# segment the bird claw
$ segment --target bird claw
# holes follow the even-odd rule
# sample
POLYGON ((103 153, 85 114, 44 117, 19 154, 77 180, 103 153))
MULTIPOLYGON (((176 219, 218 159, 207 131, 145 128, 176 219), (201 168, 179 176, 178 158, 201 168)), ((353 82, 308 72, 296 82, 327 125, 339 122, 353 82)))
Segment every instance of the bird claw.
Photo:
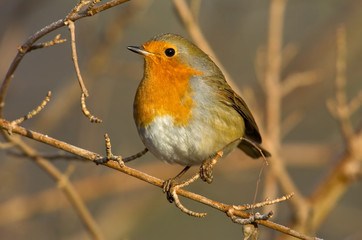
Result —
POLYGON ((200 170, 199 174, 201 179, 206 182, 210 184, 213 180, 213 167, 217 162, 217 160, 223 156, 223 150, 221 150, 217 152, 214 157, 204 160, 201 166, 200 165, 200 170))
POLYGON ((213 180, 213 166, 214 164, 209 160, 211 159, 208 159, 204 161, 200 167, 200 178, 204 181, 210 184, 213 180))
POLYGON ((166 193, 166 197, 169 202, 172 203, 174 202, 174 198, 172 194, 173 189, 176 185, 177 186, 175 179, 176 178, 170 178, 172 179, 168 179, 164 181, 163 185, 162 189, 163 187, 163 192, 166 193))
POLYGON ((167 200, 171 203, 173 203, 174 202, 177 207, 183 212, 191 216, 198 217, 202 217, 206 216, 206 213, 201 213, 190 210, 183 206, 179 199, 177 192, 180 188, 187 186, 196 180, 200 177, 199 172, 192 177, 185 181, 181 183, 176 183, 176 178, 178 178, 180 174, 174 178, 169 179, 164 181, 163 186, 163 192, 165 192, 167 196, 167 200))

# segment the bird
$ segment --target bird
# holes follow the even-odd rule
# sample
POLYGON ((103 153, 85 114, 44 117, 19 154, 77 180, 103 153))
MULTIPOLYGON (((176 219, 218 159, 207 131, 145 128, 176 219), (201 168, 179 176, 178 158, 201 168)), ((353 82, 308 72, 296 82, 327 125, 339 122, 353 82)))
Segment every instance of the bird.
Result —
POLYGON ((224 157, 232 152, 235 148, 239 148, 252 158, 268 157, 272 155, 261 146, 262 140, 256 121, 244 100, 230 87, 220 69, 205 52, 188 40, 177 34, 168 33, 155 36, 141 46, 128 46, 129 50, 138 54, 144 58, 144 72, 143 77, 137 89, 134 100, 134 118, 138 133, 144 145, 156 158, 172 164, 176 163, 185 167, 174 179, 178 178, 192 166, 200 165, 200 176, 205 182, 212 183, 212 169, 208 168, 210 161, 221 149, 224 157))

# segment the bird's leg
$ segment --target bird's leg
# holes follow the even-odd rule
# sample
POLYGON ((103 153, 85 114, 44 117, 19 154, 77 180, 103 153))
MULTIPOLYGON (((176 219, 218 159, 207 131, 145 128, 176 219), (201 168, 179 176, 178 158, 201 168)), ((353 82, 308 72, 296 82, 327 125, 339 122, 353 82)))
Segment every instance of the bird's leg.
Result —
POLYGON ((170 203, 174 202, 174 199, 172 195, 172 190, 176 184, 175 183, 176 180, 180 178, 189 170, 190 166, 186 166, 183 170, 174 177, 169 179, 165 180, 163 184, 163 192, 166 193, 167 197, 167 199, 170 203))
POLYGON ((218 151, 214 157, 204 160, 201 166, 200 167, 200 176, 202 180, 210 184, 213 180, 213 167, 217 162, 217 160, 223 156, 223 151, 221 150, 219 151, 218 151))

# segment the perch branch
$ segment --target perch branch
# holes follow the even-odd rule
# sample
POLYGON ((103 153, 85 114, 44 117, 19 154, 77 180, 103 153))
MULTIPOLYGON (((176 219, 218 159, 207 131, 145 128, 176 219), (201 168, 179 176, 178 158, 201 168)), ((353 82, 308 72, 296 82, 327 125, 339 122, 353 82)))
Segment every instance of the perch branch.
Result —
MULTIPOLYGON (((17 125, 12 127, 10 122, 0 118, 0 128, 6 130, 12 129, 13 134, 17 134, 49 145, 77 155, 94 162, 103 157, 100 155, 58 140, 31 130, 26 129, 17 125)), ((151 184, 162 188, 164 181, 139 171, 125 166, 120 168, 119 164, 113 161, 109 161, 103 164, 104 165, 134 177, 151 184)), ((176 189, 177 194, 199 202, 226 213, 232 207, 234 206, 225 204, 212 200, 200 195, 181 189, 176 189)), ((309 240, 318 238, 308 236, 297 232, 291 229, 268 220, 255 220, 256 223, 292 236, 298 237, 300 239, 304 239, 309 240)), ((242 211, 234 210, 234 215, 243 218, 249 218, 250 214, 242 211)))

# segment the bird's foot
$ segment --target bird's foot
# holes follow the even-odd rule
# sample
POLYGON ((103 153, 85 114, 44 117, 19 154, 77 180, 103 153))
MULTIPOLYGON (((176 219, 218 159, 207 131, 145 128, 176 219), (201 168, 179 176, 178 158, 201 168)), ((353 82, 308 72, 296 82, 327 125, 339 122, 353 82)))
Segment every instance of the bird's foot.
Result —
POLYGON ((183 212, 186 213, 191 216, 198 217, 203 217, 207 214, 205 213, 201 213, 192 211, 187 208, 181 203, 179 198, 177 192, 180 188, 187 186, 196 180, 201 176, 197 172, 194 176, 181 183, 175 183, 175 178, 177 178, 177 177, 164 181, 163 186, 163 191, 167 194, 167 198, 170 203, 174 202, 177 207, 183 212))
POLYGON ((213 166, 216 164, 218 159, 222 157, 223 153, 222 149, 220 152, 219 150, 213 158, 209 158, 205 160, 204 161, 200 167, 200 178, 204 181, 210 184, 213 180, 213 166))
POLYGON ((172 196, 173 188, 177 186, 175 178, 172 178, 165 180, 163 184, 163 192, 166 193, 166 197, 169 202, 172 203, 174 202, 174 197, 172 196))
POLYGON ((210 159, 206 160, 205 160, 200 167, 200 178, 204 181, 210 184, 213 180, 213 165, 211 163, 210 159))

